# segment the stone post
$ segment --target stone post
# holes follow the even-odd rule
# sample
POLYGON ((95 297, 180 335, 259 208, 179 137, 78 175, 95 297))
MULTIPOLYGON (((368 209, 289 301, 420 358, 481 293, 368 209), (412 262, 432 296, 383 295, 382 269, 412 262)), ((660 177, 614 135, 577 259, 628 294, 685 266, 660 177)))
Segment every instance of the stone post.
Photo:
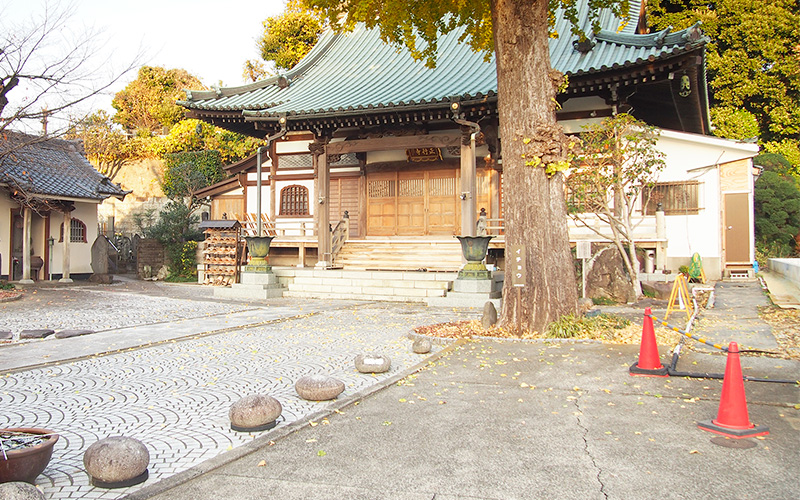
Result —
POLYGON ((62 277, 58 282, 65 283, 72 283, 73 281, 70 277, 70 253, 71 231, 71 217, 68 211, 64 213, 63 225, 62 268, 62 277))
POLYGON ((23 207, 23 231, 22 274, 22 278, 19 283, 29 284, 33 283, 31 276, 31 211, 29 207, 23 207))

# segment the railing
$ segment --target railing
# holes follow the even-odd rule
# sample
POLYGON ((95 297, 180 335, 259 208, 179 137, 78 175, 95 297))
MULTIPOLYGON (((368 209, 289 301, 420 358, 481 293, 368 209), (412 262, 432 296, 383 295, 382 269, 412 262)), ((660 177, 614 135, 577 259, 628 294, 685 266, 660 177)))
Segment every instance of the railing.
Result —
POLYGON ((486 218, 487 225, 486 226, 487 235, 499 236, 504 234, 504 218, 486 218))
MULTIPOLYGON (((613 237, 609 226, 596 217, 585 217, 586 224, 576 223, 573 219, 568 219, 568 228, 570 241, 586 240, 599 241, 613 241, 613 237)), ((635 241, 660 241, 665 238, 658 235, 656 219, 654 216, 640 216, 633 219, 634 230, 633 230, 635 241)), ((486 235, 500 236, 504 234, 505 227, 504 218, 486 218, 486 235)))
POLYGON ((334 263, 337 256, 349 238, 350 222, 348 211, 345 211, 343 217, 331 230, 331 259, 334 263))
MULTIPOLYGON (((267 236, 276 236, 280 237, 291 236, 297 236, 301 237, 316 236, 316 225, 312 219, 278 219, 273 221, 265 214, 261 214, 262 226, 263 234, 267 236)), ((255 213, 245 214, 235 216, 242 228, 242 234, 245 236, 256 236, 258 229, 258 219, 255 213)))

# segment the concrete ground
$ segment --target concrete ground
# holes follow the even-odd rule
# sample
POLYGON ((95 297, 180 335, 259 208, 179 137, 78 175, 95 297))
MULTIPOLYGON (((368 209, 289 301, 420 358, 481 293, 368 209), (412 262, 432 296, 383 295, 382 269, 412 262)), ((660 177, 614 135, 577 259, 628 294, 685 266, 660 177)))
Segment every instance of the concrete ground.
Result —
MULTIPOLYGON (((730 440, 698 429, 695 423, 717 415, 722 381, 709 379, 632 377, 627 368, 637 359, 638 347, 568 342, 469 341, 443 349, 425 361, 410 354, 404 335, 413 325, 473 316, 475 312, 363 303, 208 304, 193 291, 168 308, 230 308, 212 315, 135 325, 123 329, 66 340, 41 360, 41 349, 55 340, 29 342, 26 346, 0 346, 0 382, 21 381, 15 386, 0 387, 0 426, 41 416, 35 409, 54 397, 60 412, 71 415, 98 437, 102 430, 143 434, 151 453, 151 473, 192 455, 192 466, 154 476, 140 487, 119 491, 85 487, 78 460, 89 443, 71 439, 60 455, 76 462, 70 477, 75 488, 52 489, 53 463, 39 479, 49 498, 209 499, 213 498, 352 499, 675 498, 796 498, 800 459, 800 395, 797 385, 756 382, 745 383, 750 421, 771 428, 767 437, 730 440), (252 390, 272 392, 290 410, 288 420, 274 430, 243 437, 225 428, 225 411, 235 395, 252 390), (349 387, 337 402, 304 407, 280 377, 289 378, 325 369, 347 378, 349 387), (363 378, 350 368, 351 358, 370 343, 391 347, 393 370, 383 378, 363 378), (125 337, 132 343, 141 336, 156 345, 58 364, 54 359, 83 356, 76 340, 95 337, 94 349, 100 353, 125 337), (209 420, 216 439, 204 442, 207 432, 176 427, 182 418, 163 418, 182 406, 194 413, 183 419, 196 426, 209 420), (287 372, 266 374, 274 356, 287 372), (80 387, 64 384, 74 370, 95 370, 74 376, 80 387), (8 395, 14 393, 20 409, 7 413, 8 395), (106 377, 114 392, 92 392, 106 377), (150 440, 161 425, 168 437, 150 440), (252 354, 254 336, 263 341, 252 354), (267 319, 281 307, 280 319, 267 319), (109 407, 109 395, 122 406, 109 407), (186 339, 171 343, 169 334, 186 339), (181 448, 175 443, 200 442, 181 448)), ((741 363, 744 374, 775 379, 800 379, 800 362, 744 354, 741 363)), ((718 352, 693 350, 681 354, 680 369, 723 373, 727 357, 718 352)), ((706 321, 707 334, 742 342, 769 335, 732 328, 740 319, 706 321)), ((736 299, 754 290, 733 286, 726 306, 750 320, 749 302, 736 299)), ((669 346, 661 346, 662 362, 667 363, 669 346)), ((165 303, 166 296, 149 304, 150 308, 165 303)))

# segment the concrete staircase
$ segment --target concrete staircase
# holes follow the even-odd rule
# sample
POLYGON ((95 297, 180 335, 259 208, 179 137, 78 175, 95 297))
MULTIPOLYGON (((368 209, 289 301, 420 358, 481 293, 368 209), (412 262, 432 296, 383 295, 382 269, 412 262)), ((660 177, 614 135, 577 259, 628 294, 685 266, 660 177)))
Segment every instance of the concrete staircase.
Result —
POLYGON ((374 270, 390 270, 413 271, 420 270, 457 272, 463 265, 460 243, 453 237, 433 240, 419 239, 385 239, 371 238, 364 240, 349 240, 334 260, 334 264, 345 269, 374 270))
POLYGON ((321 298, 410 302, 426 302, 429 297, 444 297, 458 274, 454 272, 380 271, 354 270, 322 270, 312 269, 274 268, 278 281, 285 285, 284 297, 307 298, 321 298))

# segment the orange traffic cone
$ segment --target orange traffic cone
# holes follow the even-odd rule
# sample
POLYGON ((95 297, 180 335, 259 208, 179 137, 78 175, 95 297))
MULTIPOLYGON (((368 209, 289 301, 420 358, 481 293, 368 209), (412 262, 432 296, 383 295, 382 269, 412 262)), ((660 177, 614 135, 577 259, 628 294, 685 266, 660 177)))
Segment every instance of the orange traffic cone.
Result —
POLYGON ((731 342, 729 346, 717 418, 712 420, 698 423, 698 427, 703 430, 734 438, 743 438, 769 434, 768 426, 757 426, 750 422, 747 407, 737 342, 731 342))
POLYGON ((668 370, 661 363, 654 331, 653 322, 650 308, 645 308, 642 336, 638 361, 631 366, 629 370, 631 375, 638 375, 658 377, 664 377, 668 376, 668 370))

